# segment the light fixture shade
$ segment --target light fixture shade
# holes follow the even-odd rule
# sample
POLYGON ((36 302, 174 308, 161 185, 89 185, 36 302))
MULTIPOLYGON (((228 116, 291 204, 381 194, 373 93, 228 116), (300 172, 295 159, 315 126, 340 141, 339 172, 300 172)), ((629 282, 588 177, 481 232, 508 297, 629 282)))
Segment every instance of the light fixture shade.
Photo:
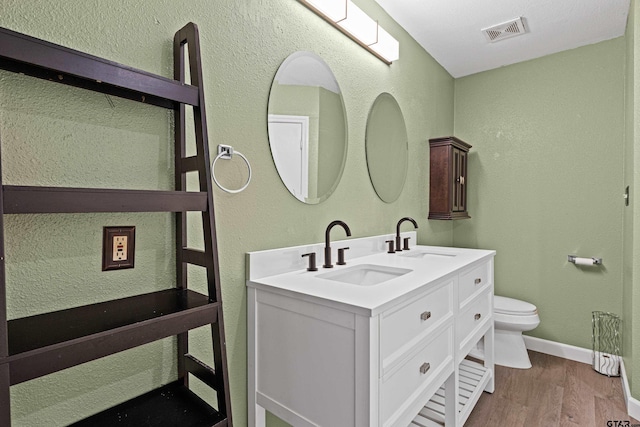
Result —
POLYGON ((388 61, 392 62, 399 59, 399 42, 394 38, 385 30, 379 26, 377 28, 377 41, 369 45, 369 47, 388 61))
POLYGON ((337 22, 345 19, 347 15, 347 0, 305 0, 305 2, 312 6, 334 22, 337 22))
POLYGON ((365 45, 369 45, 376 42, 377 38, 377 23, 358 7, 350 0, 347 0, 347 16, 344 20, 336 22, 338 25, 351 34, 365 45))
POLYGON ((390 64, 399 58, 399 42, 386 31, 380 27, 376 21, 370 17, 350 0, 297 0, 317 14, 354 41, 385 63, 390 64))

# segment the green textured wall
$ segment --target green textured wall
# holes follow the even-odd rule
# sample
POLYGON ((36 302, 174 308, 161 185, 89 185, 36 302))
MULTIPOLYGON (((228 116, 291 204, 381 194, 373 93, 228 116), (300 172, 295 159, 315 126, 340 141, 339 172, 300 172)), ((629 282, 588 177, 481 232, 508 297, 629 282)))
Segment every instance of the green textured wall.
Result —
POLYGON ((623 317, 623 349, 625 368, 632 395, 637 398, 640 394, 640 341, 637 337, 640 330, 640 311, 636 308, 640 300, 640 261, 637 256, 640 251, 640 212, 636 207, 636 201, 640 194, 640 158, 640 79, 638 75, 640 71, 640 30, 638 29, 640 13, 640 7, 637 1, 632 0, 630 9, 626 35, 627 44, 626 55, 626 67, 625 128, 626 132, 625 145, 624 184, 630 186, 630 206, 625 208, 624 221, 623 317))
POLYGON ((495 293, 533 302, 538 308, 542 324, 529 334, 545 339, 587 348, 591 348, 591 311, 600 310, 622 314, 622 261, 624 118, 624 86, 625 38, 617 39, 458 79, 455 83, 455 135, 473 145, 469 161, 469 210, 473 219, 455 222, 454 231, 454 246, 495 248, 495 293), (579 267, 567 262, 567 254, 603 257, 604 267, 579 267))
MULTIPOLYGON (((249 158, 255 175, 247 190, 234 196, 215 189, 222 281, 234 422, 238 426, 246 425, 246 321, 245 252, 322 241, 326 225, 335 218, 347 221, 355 237, 391 232, 398 218, 408 215, 418 219, 420 243, 451 245, 452 225, 447 222, 427 222, 428 138, 453 133, 454 80, 371 0, 357 2, 401 41, 401 60, 388 67, 294 0, 141 1, 53 0, 45 3, 34 0, 3 0, 1 26, 165 76, 172 76, 172 34, 190 20, 200 27, 211 147, 229 143, 249 158), (271 158, 267 136, 266 111, 272 79, 282 61, 295 50, 310 50, 320 55, 332 69, 344 93, 348 122, 349 147, 344 176, 332 197, 318 205, 304 205, 291 196, 281 182, 271 158), (378 199, 370 183, 365 162, 364 137, 368 112, 377 94, 387 91, 395 96, 404 112, 409 136, 409 173, 404 191, 396 203, 388 204, 378 199)), ((0 73, 0 136, 2 140, 3 178, 8 184, 73 185, 102 187, 169 188, 172 181, 171 117, 166 111, 7 73, 0 73)), ((93 215, 21 215, 6 221, 8 290, 11 318, 173 285, 173 233, 170 214, 97 214, 93 215), (103 225, 136 225, 136 269, 104 273, 100 271, 101 234, 103 225)), ((12 387, 11 400, 15 426, 63 425, 172 378, 176 371, 161 367, 173 361, 173 340, 165 340, 12 387)), ((221 181, 229 187, 241 186, 247 174, 239 159, 215 167, 221 181)), ((206 330, 198 335, 204 344, 194 347, 206 347, 206 330)))
POLYGON ((632 351, 630 355, 632 359, 630 380, 633 398, 640 399, 640 352, 640 340, 638 336, 640 329, 640 311, 637 306, 640 302, 640 258, 636 255, 640 253, 640 210, 635 207, 640 194, 640 61, 640 28, 640 5, 634 0, 631 8, 634 29, 632 34, 634 39, 633 48, 633 107, 633 116, 627 115, 627 119, 632 121, 633 125, 633 181, 626 184, 631 184, 631 189, 633 223, 633 274, 631 286, 632 302, 631 318, 627 319, 627 327, 626 334, 632 334, 632 351))
MULTIPOLYGON (((634 101, 635 88, 634 67, 635 57, 634 53, 635 43, 635 2, 632 0, 626 32, 625 94, 625 142, 624 165, 624 184, 634 189, 633 183, 634 163, 634 139, 635 135, 633 118, 635 110, 634 101)), ((633 317, 633 223, 634 203, 630 203, 630 206, 624 209, 624 221, 623 248, 624 252, 623 265, 623 315, 624 325, 627 326, 623 335, 623 347, 624 363, 630 385, 633 390, 633 335, 629 333, 632 329, 627 324, 633 317)), ((632 197, 629 202, 635 202, 632 197)))

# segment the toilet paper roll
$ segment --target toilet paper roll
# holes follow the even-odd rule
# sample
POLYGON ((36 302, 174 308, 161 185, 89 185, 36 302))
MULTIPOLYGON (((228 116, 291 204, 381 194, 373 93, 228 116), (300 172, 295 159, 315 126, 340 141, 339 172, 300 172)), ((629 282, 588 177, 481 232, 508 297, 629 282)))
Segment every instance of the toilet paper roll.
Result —
POLYGON ((575 264, 578 265, 594 265, 595 263, 593 259, 591 258, 576 257, 575 260, 575 264))

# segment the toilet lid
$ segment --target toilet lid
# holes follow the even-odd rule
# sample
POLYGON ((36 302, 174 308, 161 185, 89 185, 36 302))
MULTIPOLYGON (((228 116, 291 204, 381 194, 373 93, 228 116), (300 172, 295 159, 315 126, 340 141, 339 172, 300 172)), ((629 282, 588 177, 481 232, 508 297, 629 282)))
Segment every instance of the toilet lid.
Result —
POLYGON ((494 312, 499 313, 514 315, 530 315, 537 314, 537 310, 536 306, 530 303, 523 301, 511 298, 494 295, 494 312))

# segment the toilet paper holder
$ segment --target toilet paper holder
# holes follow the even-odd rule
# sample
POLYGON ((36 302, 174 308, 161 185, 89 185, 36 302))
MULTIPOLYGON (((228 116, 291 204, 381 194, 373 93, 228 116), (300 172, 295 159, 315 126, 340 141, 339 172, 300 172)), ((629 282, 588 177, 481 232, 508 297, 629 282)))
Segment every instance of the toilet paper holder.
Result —
POLYGON ((602 258, 591 257, 589 258, 582 258, 578 257, 575 255, 568 255, 568 262, 581 265, 602 265, 602 258))

